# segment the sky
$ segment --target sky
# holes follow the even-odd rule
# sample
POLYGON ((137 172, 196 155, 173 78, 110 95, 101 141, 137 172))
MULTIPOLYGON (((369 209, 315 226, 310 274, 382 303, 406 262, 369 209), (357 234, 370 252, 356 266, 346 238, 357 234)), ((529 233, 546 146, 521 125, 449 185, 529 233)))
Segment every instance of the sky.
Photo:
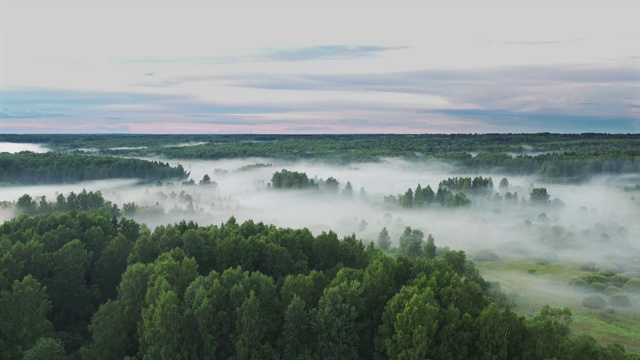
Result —
POLYGON ((183 1, 67 1, 0 0, 0 133, 196 133, 200 134, 267 133, 408 133, 585 132, 640 133, 640 4, 640 0, 574 1, 523 0, 515 1, 359 1, 351 0, 255 1, 249 0, 183 1))

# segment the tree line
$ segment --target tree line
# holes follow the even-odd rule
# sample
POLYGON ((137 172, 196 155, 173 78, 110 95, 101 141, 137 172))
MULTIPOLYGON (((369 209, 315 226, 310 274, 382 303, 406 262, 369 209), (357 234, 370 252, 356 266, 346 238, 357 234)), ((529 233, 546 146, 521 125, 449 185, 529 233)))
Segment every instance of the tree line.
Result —
POLYGON ((399 157, 414 161, 436 159, 450 162, 468 170, 497 171, 516 175, 537 175, 551 181, 579 181, 598 174, 640 173, 640 137, 636 134, 561 134, 540 133, 536 134, 459 134, 387 135, 156 135, 0 135, 0 141, 43 143, 59 151, 83 153, 83 148, 97 148, 100 155, 161 156, 172 158, 217 159, 252 157, 261 157, 296 160, 303 159, 317 159, 340 163, 375 161, 389 157, 399 157), (166 144, 198 143, 198 146, 170 147, 166 144))
POLYGON ((314 235, 307 229, 287 229, 250 221, 239 224, 233 217, 218 225, 204 226, 184 221, 152 230, 129 219, 113 217, 111 206, 81 211, 76 208, 32 216, 24 214, 0 225, 0 357, 4 359, 201 359, 392 359, 459 358, 495 359, 588 358, 611 359, 633 358, 619 345, 599 346, 591 336, 570 336, 571 310, 545 307, 534 317, 525 318, 497 305, 497 295, 461 251, 439 251, 430 235, 425 243, 422 233, 408 227, 400 238, 398 255, 390 257, 372 243, 366 245, 353 235, 340 238, 332 231, 314 235))
POLYGON ((121 178, 133 178, 147 180, 154 180, 170 178, 185 178, 189 175, 182 166, 172 167, 167 163, 134 159, 103 156, 91 156, 64 154, 51 152, 42 154, 27 152, 21 152, 16 154, 0 153, 0 183, 21 184, 50 184, 69 183, 82 181, 121 178))

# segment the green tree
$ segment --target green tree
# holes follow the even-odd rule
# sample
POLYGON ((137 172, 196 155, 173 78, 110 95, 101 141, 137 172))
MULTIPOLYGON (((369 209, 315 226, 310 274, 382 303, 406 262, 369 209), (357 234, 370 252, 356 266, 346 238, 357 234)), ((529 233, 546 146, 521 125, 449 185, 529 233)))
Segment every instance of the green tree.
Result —
POLYGON ((192 347, 192 357, 197 358, 215 359, 220 357, 219 353, 221 338, 229 336, 223 332, 223 327, 227 320, 227 316, 228 297, 223 286, 220 281, 220 275, 213 270, 208 276, 204 277, 200 276, 191 283, 185 292, 184 300, 185 314, 185 320, 194 327, 189 330, 187 339, 189 343, 183 345, 192 347))
POLYGON ((414 203, 414 195, 413 191, 410 187, 405 193, 405 194, 400 196, 399 199, 399 205, 406 208, 410 208, 413 207, 414 203))
POLYGON ((93 335, 92 342, 81 349, 82 358, 88 360, 95 360, 121 359, 128 355, 134 355, 137 351, 137 346, 133 347, 132 344, 135 343, 132 333, 135 329, 137 319, 133 319, 127 318, 125 310, 125 304, 121 301, 108 300, 105 304, 101 305, 97 312, 93 316, 89 329, 93 335))
POLYGON ((399 245, 398 252, 406 256, 410 259, 415 259, 423 255, 423 242, 424 235, 422 231, 416 229, 412 231, 411 227, 406 227, 404 231, 399 240, 399 245))
POLYGON ((47 318, 48 313, 52 310, 52 305, 47 294, 47 289, 28 274, 22 281, 15 280, 12 285, 12 292, 2 291, 0 295, 0 357, 4 359, 19 359, 23 353, 34 345, 38 339, 52 335, 53 325, 47 318))
POLYGON ((93 254, 85 250, 84 246, 80 240, 76 239, 67 243, 61 248, 52 254, 52 261, 51 276, 47 282, 50 297, 55 310, 53 317, 56 328, 67 330, 72 328, 76 325, 89 322, 91 315, 94 311, 93 300, 95 292, 90 289, 87 283, 87 273, 93 254))
POLYGON ((327 270, 333 268, 339 261, 341 256, 340 251, 340 242, 335 232, 329 230, 329 234, 323 231, 321 235, 317 236, 313 244, 313 261, 315 269, 320 270, 327 270))
POLYGON ((36 209, 36 203, 30 195, 26 194, 25 194, 19 198, 16 204, 17 207, 20 212, 27 214, 34 214, 36 209))
POLYGON ((236 329, 233 335, 236 353, 238 359, 246 360, 256 358, 264 342, 266 327, 260 311, 260 302, 252 290, 249 296, 236 311, 237 311, 236 329))
POLYGON ((533 188, 531 192, 530 193, 530 199, 531 203, 544 204, 548 202, 550 197, 547 192, 547 188, 533 188))
POLYGON ((287 308, 285 314, 285 320, 282 335, 283 356, 285 360, 293 359, 297 359, 302 355, 310 352, 312 341, 310 330, 310 319, 305 307, 305 302, 295 295, 287 308))
POLYGON ((351 183, 348 181, 345 187, 342 191, 342 193, 345 197, 350 198, 354 197, 353 196, 353 189, 351 183))
POLYGON ((358 353, 358 336, 356 322, 357 313, 353 306, 345 302, 340 294, 338 289, 334 288, 327 289, 319 301, 318 306, 312 313, 312 328, 315 335, 318 356, 323 359, 357 359, 358 353))
POLYGON ((420 290, 415 287, 403 287, 399 293, 390 301, 385 312, 381 332, 387 355, 390 359, 428 359, 436 346, 436 335, 438 328, 437 316, 439 309, 432 290, 428 288, 420 290))
POLYGON ((188 349, 184 349, 185 338, 185 326, 183 317, 181 313, 181 305, 178 296, 167 280, 161 277, 154 281, 154 285, 150 287, 147 293, 147 307, 142 310, 142 321, 139 328, 139 335, 141 346, 141 355, 143 359, 189 359, 188 349))
POLYGON ((202 179, 199 183, 201 185, 211 185, 212 183, 210 176, 207 174, 205 174, 202 179))
POLYGON ((391 244, 391 239, 387 230, 386 227, 383 227, 378 236, 376 242, 377 247, 384 252, 388 252, 391 244))
POLYGON ((338 192, 339 188, 339 181, 332 177, 329 177, 325 182, 325 186, 328 191, 333 192, 338 192))
POLYGON ((115 299, 117 296, 117 287, 127 266, 127 259, 133 247, 132 243, 124 235, 120 234, 111 240, 102 253, 95 265, 95 282, 101 290, 101 303, 107 299, 115 299))
POLYGON ((507 178, 505 177, 501 179, 499 183, 499 188, 503 189, 507 189, 509 187, 509 183, 507 178))
POLYGON ((64 350, 64 346, 60 340, 46 337, 44 337, 39 339, 33 347, 25 352, 24 355, 23 360, 63 360, 65 352, 64 350))
POLYGON ((433 236, 430 233, 427 238, 426 243, 424 247, 425 256, 427 259, 431 259, 435 258, 436 254, 436 247, 433 236))

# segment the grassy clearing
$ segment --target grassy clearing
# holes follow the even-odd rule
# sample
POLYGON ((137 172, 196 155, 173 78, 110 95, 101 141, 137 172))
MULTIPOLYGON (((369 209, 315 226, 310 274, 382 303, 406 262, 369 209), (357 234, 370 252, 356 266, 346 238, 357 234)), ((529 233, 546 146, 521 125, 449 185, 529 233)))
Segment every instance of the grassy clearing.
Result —
POLYGON ((632 296, 632 307, 626 308, 614 308, 615 313, 611 314, 601 310, 588 309, 582 305, 582 299, 587 295, 572 289, 567 285, 571 277, 584 273, 576 264, 558 264, 528 259, 511 259, 506 261, 486 262, 475 263, 485 279, 500 282, 507 295, 512 297, 517 305, 513 310, 521 315, 530 316, 534 315, 543 305, 548 304, 553 307, 571 307, 573 314, 572 332, 578 335, 583 334, 590 335, 603 344, 618 343, 624 346, 628 351, 640 353, 640 302, 637 295, 632 296))

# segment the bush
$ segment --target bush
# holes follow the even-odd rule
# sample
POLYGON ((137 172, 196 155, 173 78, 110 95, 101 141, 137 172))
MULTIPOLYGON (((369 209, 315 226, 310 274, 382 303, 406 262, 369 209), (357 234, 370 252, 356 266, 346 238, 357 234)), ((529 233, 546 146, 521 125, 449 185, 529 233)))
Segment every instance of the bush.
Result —
POLYGON ((623 307, 627 307, 631 305, 630 299, 624 294, 620 293, 618 293, 609 297, 609 305, 614 306, 623 307))
POLYGON ((598 295, 593 295, 587 297, 583 299, 582 303, 584 307, 595 309, 602 309, 606 306, 607 302, 602 296, 598 295))
POLYGON ((640 293, 640 278, 633 278, 629 280, 623 286, 626 291, 631 292, 640 293))
POLYGON ((620 288, 615 286, 609 286, 605 289, 604 293, 607 295, 612 295, 624 291, 620 288))
POLYGON ((590 271, 594 272, 599 271, 599 266, 598 268, 595 262, 586 262, 588 263, 584 263, 579 266, 579 269, 585 271, 590 271))
POLYGON ((614 308, 608 307, 603 310, 603 313, 608 314, 615 314, 616 312, 614 308))
POLYGON ((596 292, 604 292, 607 286, 602 283, 598 282, 595 282, 591 284, 591 288, 596 292))
POLYGON ((473 259, 480 262, 487 261, 495 261, 499 260, 499 258, 497 254, 496 254, 491 250, 487 249, 483 249, 483 250, 478 251, 475 255, 473 259))
POLYGON ((589 292, 592 290, 589 283, 584 280, 580 279, 575 279, 570 282, 571 286, 576 290, 584 292, 589 292))
POLYGON ((617 274, 610 277, 609 278, 609 282, 613 285, 617 287, 621 287, 630 279, 626 276, 621 274, 617 274))
POLYGON ((599 274, 593 273, 585 273, 587 274, 582 274, 574 277, 572 278, 571 283, 573 284, 574 281, 579 280, 583 280, 590 284, 596 282, 604 284, 608 283, 608 278, 605 276, 599 274))

